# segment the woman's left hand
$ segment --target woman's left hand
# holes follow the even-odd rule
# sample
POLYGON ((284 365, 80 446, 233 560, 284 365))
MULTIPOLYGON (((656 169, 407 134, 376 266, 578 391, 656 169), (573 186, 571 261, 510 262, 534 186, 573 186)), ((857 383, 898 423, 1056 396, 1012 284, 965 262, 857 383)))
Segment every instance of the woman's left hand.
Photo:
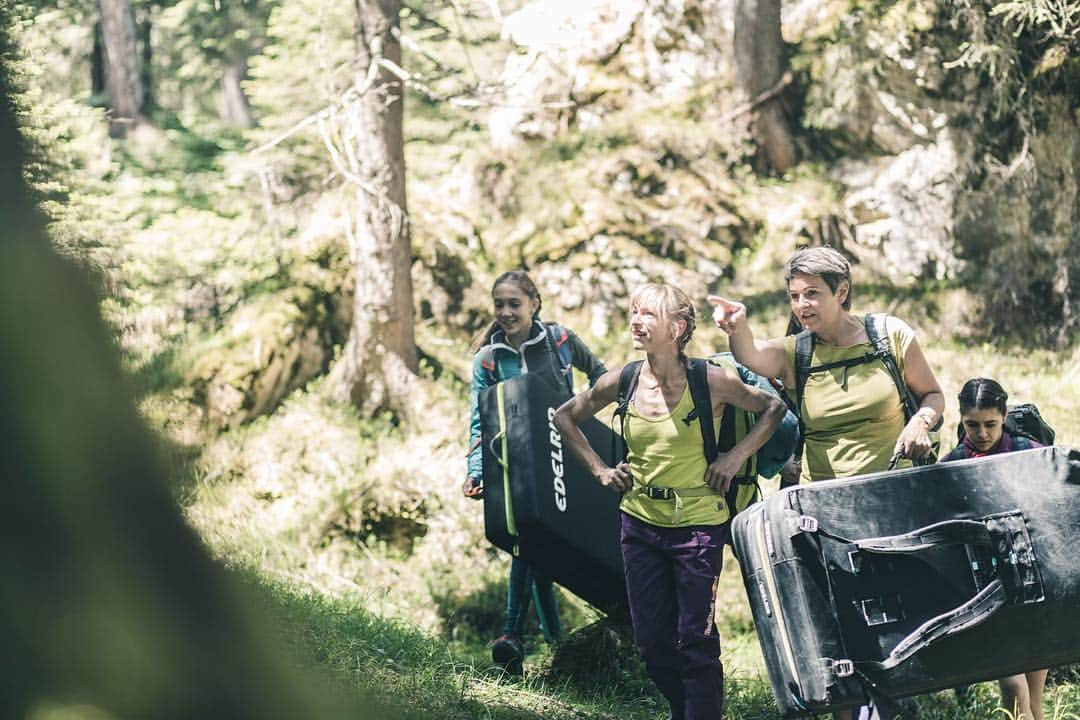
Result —
POLYGON ((932 447, 932 443, 929 433, 929 428, 921 415, 915 414, 908 422, 900 436, 893 451, 902 452, 903 456, 912 459, 922 459, 929 453, 932 447))
POLYGON ((719 454, 715 460, 708 466, 705 475, 706 484, 715 491, 725 493, 729 490, 734 478, 743 464, 733 452, 719 454))

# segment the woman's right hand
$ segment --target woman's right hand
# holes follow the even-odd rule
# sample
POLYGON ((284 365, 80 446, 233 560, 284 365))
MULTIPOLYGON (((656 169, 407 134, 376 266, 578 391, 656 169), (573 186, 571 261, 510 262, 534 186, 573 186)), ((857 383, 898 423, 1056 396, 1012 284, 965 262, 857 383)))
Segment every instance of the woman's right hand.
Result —
POLYGON ((596 476, 597 481, 603 486, 610 488, 622 493, 630 489, 633 485, 633 480, 628 463, 623 462, 618 464, 614 468, 608 467, 601 470, 596 476))
POLYGON ((729 335, 735 332, 738 326, 746 321, 747 313, 746 306, 742 303, 730 300, 717 295, 708 295, 707 300, 713 307, 713 319, 716 326, 729 335))
POLYGON ((483 485, 480 479, 469 476, 465 480, 462 487, 463 495, 469 498, 478 500, 483 498, 483 485))

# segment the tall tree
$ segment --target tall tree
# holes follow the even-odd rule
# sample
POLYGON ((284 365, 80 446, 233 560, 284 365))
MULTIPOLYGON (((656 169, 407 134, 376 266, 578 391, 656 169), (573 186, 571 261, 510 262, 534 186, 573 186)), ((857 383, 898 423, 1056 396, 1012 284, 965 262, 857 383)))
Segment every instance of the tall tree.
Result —
POLYGON ((218 94, 216 108, 221 119, 230 124, 249 127, 256 123, 242 82, 247 79, 249 58, 260 53, 265 44, 267 24, 271 12, 279 3, 275 0, 177 0, 163 15, 162 23, 174 30, 167 43, 174 56, 173 62, 182 64, 185 68, 186 90, 201 98, 211 96, 212 89, 207 80, 213 78, 218 94))
POLYGON ((786 62, 784 57, 781 30, 781 0, 735 0, 734 47, 736 81, 744 99, 754 105, 752 132, 759 151, 759 159, 777 172, 784 172, 793 166, 797 159, 795 147, 781 100, 777 96, 782 86, 786 62))
POLYGON ((248 127, 254 126, 254 120, 248 98, 243 89, 242 82, 247 73, 247 55, 239 55, 226 64, 223 70, 221 85, 221 94, 220 115, 221 119, 231 124, 248 127))
POLYGON ((95 104, 101 101, 106 95, 106 80, 105 59, 100 20, 94 24, 93 33, 93 43, 91 57, 91 95, 95 104))
POLYGON ((352 246, 355 275, 354 316, 338 379, 338 388, 365 414, 389 410, 408 416, 418 362, 414 335, 410 237, 406 201, 402 123, 403 85, 392 69, 400 67, 401 49, 397 37, 401 0, 355 0, 356 16, 355 46, 357 69, 352 90, 347 94, 342 114, 339 149, 331 152, 353 189, 352 246))
POLYGON ((136 20, 137 44, 139 55, 139 82, 141 90, 141 97, 139 107, 140 114, 146 112, 155 104, 152 67, 153 67, 153 46, 152 39, 153 31, 152 8, 148 6, 144 6, 138 9, 136 20))
POLYGON ((140 58, 137 47, 135 24, 130 0, 98 0, 105 57, 106 80, 110 109, 109 131, 111 136, 120 138, 124 137, 142 121, 143 92, 140 70, 140 58))

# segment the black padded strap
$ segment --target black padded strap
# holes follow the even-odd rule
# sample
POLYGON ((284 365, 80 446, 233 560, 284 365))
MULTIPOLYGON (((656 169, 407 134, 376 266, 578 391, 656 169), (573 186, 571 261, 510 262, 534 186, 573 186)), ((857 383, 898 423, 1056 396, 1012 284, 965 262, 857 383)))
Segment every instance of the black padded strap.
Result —
POLYGON ((708 384, 708 362, 698 358, 689 359, 687 367, 687 379, 694 409, 693 414, 686 419, 690 420, 694 416, 698 418, 706 462, 710 463, 716 458, 718 450, 713 419, 711 395, 708 384))
POLYGON ((612 457, 615 462, 625 462, 628 457, 628 447, 626 442, 624 429, 625 425, 625 417, 637 386, 643 361, 639 360, 625 364, 620 372, 617 405, 613 413, 612 422, 618 417, 619 423, 619 432, 612 435, 612 457), (620 454, 618 445, 620 441, 622 445, 620 454))
POLYGON ((992 546, 989 528, 982 521, 957 519, 937 523, 902 534, 857 540, 852 543, 860 551, 881 554, 911 554, 939 546, 957 544, 992 546))
POLYGON ((795 397, 793 411, 799 422, 800 436, 793 454, 801 462, 805 438, 806 430, 802 415, 802 410, 805 388, 811 365, 816 336, 810 330, 803 330, 795 336, 794 358, 795 362, 795 397))
POLYGON ((887 369, 896 387, 905 409, 905 420, 910 420, 911 416, 919 409, 918 402, 904 380, 892 349, 886 326, 886 313, 869 313, 864 316, 864 327, 870 344, 874 347, 876 356, 880 358, 887 369))
POLYGON ((856 661, 857 668, 881 671, 889 671, 931 644, 942 638, 978 625, 990 618, 993 614, 1007 604, 1007 594, 1000 579, 995 579, 967 602, 949 611, 928 620, 899 642, 883 661, 856 661))

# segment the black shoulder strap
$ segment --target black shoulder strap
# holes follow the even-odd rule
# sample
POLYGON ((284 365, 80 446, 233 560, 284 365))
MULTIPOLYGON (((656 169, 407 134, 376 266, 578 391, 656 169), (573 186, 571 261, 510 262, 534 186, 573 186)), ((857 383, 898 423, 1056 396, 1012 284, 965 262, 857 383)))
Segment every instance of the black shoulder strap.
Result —
POLYGON ((811 365, 814 346, 817 338, 810 330, 804 330, 795 335, 795 384, 796 396, 795 400, 796 406, 795 410, 796 414, 801 416, 801 409, 804 392, 811 365))
POLYGON ((864 318, 864 326, 869 341, 874 348, 876 354, 885 365, 896 387, 905 409, 905 420, 910 420, 918 408, 918 403, 901 375, 895 356, 892 350, 886 326, 886 313, 867 313, 864 318))
MULTIPOLYGON (((684 420, 689 423, 694 417, 698 418, 706 463, 712 463, 720 452, 728 452, 736 443, 736 407, 726 402, 721 420, 719 441, 717 438, 713 420, 711 393, 708 384, 708 360, 694 358, 690 360, 687 370, 688 382, 694 407, 693 412, 684 420)), ((725 497, 727 505, 732 516, 737 512, 737 503, 740 484, 739 478, 733 478, 725 497)), ((748 431, 751 420, 744 418, 748 431)), ((756 484, 756 479, 752 474, 748 479, 756 484)), ((735 374, 742 380, 736 369, 732 369, 735 374)))
MULTIPOLYGON (((789 407, 798 419, 799 427, 799 437, 793 454, 796 459, 801 461, 806 433, 805 426, 802 416, 802 407, 805 388, 811 365, 816 336, 810 330, 803 330, 796 334, 794 355, 795 363, 795 396, 793 408, 789 402, 789 407)), ((786 393, 781 395, 786 397, 786 393)))
POLYGON ((628 447, 626 443, 624 430, 625 418, 629 405, 637 386, 643 361, 639 360, 625 364, 620 372, 617 405, 613 414, 613 423, 616 416, 619 421, 619 431, 617 436, 622 445, 620 454, 617 444, 616 436, 613 432, 612 441, 612 457, 615 462, 625 462, 628 456, 628 447))
POLYGON ((697 358, 689 359, 687 370, 687 378, 694 410, 683 420, 688 423, 696 416, 699 422, 706 462, 710 463, 717 457, 717 447, 715 429, 713 423, 712 404, 708 381, 708 361, 697 358))
POLYGON ((569 392, 573 395, 573 384, 572 357, 569 349, 566 345, 565 329, 557 323, 551 322, 544 325, 554 370, 556 371, 556 377, 561 377, 569 392))

